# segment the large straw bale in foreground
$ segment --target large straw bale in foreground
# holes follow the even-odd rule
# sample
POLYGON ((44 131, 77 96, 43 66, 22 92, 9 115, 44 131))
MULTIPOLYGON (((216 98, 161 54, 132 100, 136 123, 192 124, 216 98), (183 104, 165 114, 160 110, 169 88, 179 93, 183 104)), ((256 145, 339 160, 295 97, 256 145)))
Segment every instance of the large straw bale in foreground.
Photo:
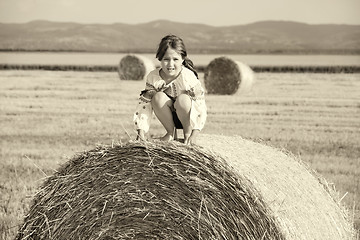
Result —
POLYGON ((180 143, 148 142, 130 142, 124 145, 102 146, 74 157, 45 182, 36 196, 17 238, 70 239, 255 239, 351 239, 351 225, 346 220, 342 211, 318 181, 299 162, 272 148, 238 138, 207 135, 201 135, 199 143, 207 148, 189 147, 180 143), (212 150, 224 156, 212 153, 212 150))
POLYGON ((145 79, 149 72, 155 69, 155 65, 151 60, 144 56, 138 55, 125 55, 120 61, 118 69, 119 76, 121 80, 141 80, 145 79))
POLYGON ((247 92, 251 90, 254 80, 254 73, 252 69, 247 65, 241 62, 232 60, 231 58, 225 57, 218 57, 211 61, 205 69, 204 78, 204 84, 206 89, 209 94, 230 95, 234 94, 237 92, 247 92))

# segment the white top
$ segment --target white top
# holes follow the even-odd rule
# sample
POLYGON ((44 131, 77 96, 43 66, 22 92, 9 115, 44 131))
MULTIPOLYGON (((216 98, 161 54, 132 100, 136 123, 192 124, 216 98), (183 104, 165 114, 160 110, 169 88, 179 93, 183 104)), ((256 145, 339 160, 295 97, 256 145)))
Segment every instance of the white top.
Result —
POLYGON ((201 130, 204 127, 207 115, 207 110, 204 95, 204 90, 201 85, 201 83, 190 69, 183 67, 178 77, 167 84, 160 76, 160 69, 156 69, 150 72, 147 77, 145 89, 141 92, 133 119, 134 123, 136 129, 144 130, 145 133, 149 131, 153 111, 151 101, 152 96, 157 92, 162 91, 174 100, 181 94, 188 94, 192 101, 190 113, 190 123, 193 129, 201 130), (143 94, 147 91, 151 98, 145 98, 143 94))

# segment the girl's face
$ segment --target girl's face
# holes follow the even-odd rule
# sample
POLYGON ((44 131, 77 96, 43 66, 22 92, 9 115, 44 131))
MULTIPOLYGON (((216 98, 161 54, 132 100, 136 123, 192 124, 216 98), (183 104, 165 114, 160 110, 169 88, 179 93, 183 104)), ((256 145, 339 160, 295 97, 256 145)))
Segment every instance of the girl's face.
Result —
POLYGON ((163 80, 168 80, 176 78, 180 72, 181 72, 183 59, 182 56, 173 49, 169 47, 165 53, 161 61, 160 60, 162 70, 163 70, 164 75, 165 79, 163 80))

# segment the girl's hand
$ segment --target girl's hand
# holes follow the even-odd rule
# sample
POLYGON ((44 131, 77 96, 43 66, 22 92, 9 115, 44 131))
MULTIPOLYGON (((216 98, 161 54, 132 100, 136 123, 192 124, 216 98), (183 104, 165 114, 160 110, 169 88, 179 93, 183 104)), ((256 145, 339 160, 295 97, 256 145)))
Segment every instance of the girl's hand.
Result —
POLYGON ((145 136, 144 130, 138 129, 138 133, 136 139, 138 141, 146 141, 145 136))
POLYGON ((196 144, 196 139, 191 136, 186 140, 185 139, 184 144, 187 145, 192 145, 196 144))
POLYGON ((154 84, 154 88, 158 91, 160 91, 164 90, 165 86, 166 88, 166 82, 163 80, 158 80, 160 81, 156 81, 154 84))
POLYGON ((192 145, 196 144, 196 138, 198 135, 200 131, 198 130, 193 130, 189 138, 185 139, 184 140, 184 144, 188 145, 192 145))

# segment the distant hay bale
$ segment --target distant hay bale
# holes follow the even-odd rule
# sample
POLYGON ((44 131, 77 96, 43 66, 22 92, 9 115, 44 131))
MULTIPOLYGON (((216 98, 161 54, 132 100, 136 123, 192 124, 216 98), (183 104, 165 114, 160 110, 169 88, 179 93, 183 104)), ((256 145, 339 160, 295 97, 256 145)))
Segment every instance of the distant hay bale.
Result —
POLYGON ((305 170, 301 165, 284 154, 271 148, 237 138, 228 138, 220 136, 201 135, 199 142, 207 148, 185 146, 181 143, 149 142, 130 142, 123 145, 101 146, 76 156, 64 165, 45 182, 35 197, 29 212, 17 235, 17 239, 116 239, 290 239, 351 239, 351 227, 338 206, 314 177, 305 170), (224 154, 224 158, 208 149, 224 154))
POLYGON ((121 80, 144 80, 148 73, 154 69, 155 69, 155 64, 149 59, 143 56, 139 55, 125 55, 120 61, 118 69, 118 73, 121 80))
POLYGON ((239 91, 243 93, 251 90, 254 80, 254 73, 252 69, 247 65, 241 62, 233 60, 227 57, 218 57, 213 60, 209 63, 205 69, 204 80, 205 88, 209 94, 230 95, 234 94, 239 91))

